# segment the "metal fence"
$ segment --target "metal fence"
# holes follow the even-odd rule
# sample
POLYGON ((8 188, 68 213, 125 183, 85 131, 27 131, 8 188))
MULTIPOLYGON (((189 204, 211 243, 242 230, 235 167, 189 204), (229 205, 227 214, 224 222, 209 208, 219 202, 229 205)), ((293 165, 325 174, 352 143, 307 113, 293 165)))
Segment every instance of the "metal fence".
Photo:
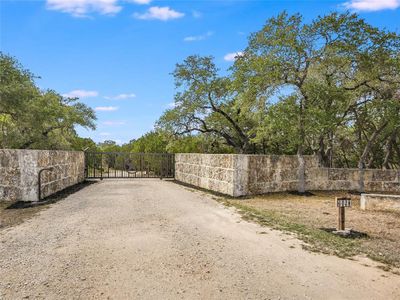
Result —
POLYGON ((85 152, 85 172, 86 178, 98 178, 102 179, 107 178, 174 178, 174 169, 175 163, 174 158, 174 154, 160 153, 140 153, 118 152, 85 152))

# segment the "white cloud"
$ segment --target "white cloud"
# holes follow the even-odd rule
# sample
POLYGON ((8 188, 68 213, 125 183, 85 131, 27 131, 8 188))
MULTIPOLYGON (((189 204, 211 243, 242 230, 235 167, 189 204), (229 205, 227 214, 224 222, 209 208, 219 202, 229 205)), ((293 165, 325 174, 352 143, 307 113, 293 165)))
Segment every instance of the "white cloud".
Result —
POLYGON ((229 53, 224 56, 224 60, 227 61, 234 61, 239 57, 243 55, 243 52, 232 52, 234 53, 229 53))
POLYGON ((95 110, 98 111, 114 111, 118 110, 119 107, 111 106, 98 106, 100 107, 95 107, 95 110))
POLYGON ((144 4, 148 4, 153 0, 129 0, 127 1, 132 2, 134 3, 144 5, 144 4))
POLYGON ((348 9, 353 9, 359 11, 376 11, 388 9, 395 9, 399 7, 400 5, 400 0, 353 0, 346 2, 342 5, 348 9))
POLYGON ((153 6, 148 9, 148 11, 142 14, 136 13, 134 15, 135 18, 145 20, 159 20, 166 21, 168 20, 180 18, 184 16, 184 13, 179 12, 172 9, 168 7, 163 7, 153 6))
POLYGON ((188 42, 199 41, 204 40, 213 35, 213 32, 210 31, 202 35, 193 36, 189 36, 184 38, 184 41, 188 42))
POLYGON ((118 0, 46 0, 47 8, 51 10, 55 10, 71 14, 72 16, 79 17, 85 17, 89 13, 95 12, 106 15, 113 15, 119 12, 123 8, 117 5, 118 0))
POLYGON ((105 121, 102 123, 103 125, 112 126, 120 125, 124 125, 127 123, 124 121, 105 121))
POLYGON ((135 98, 137 96, 133 93, 128 93, 130 94, 122 93, 124 94, 120 94, 115 96, 106 96, 103 98, 110 100, 122 100, 131 98, 135 98))
POLYGON ((92 97, 96 97, 100 94, 96 91, 80 90, 73 90, 69 92, 62 95, 63 97, 72 98, 85 98, 92 97))
POLYGON ((110 136, 111 134, 107 132, 102 132, 98 134, 101 136, 110 136))

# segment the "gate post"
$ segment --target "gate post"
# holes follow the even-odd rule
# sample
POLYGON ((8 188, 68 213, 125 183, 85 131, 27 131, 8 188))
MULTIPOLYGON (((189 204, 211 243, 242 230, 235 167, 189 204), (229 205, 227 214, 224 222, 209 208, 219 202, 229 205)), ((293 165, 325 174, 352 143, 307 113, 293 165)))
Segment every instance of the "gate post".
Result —
POLYGON ((101 153, 100 156, 100 170, 101 172, 100 179, 103 180, 103 153, 101 153))
POLYGON ((173 153, 172 156, 172 175, 175 180, 175 153, 173 153))
POLYGON ((89 154, 85 151, 87 150, 82 151, 84 152, 84 172, 85 180, 88 176, 88 160, 87 155, 89 154))
POLYGON ((160 155, 160 161, 159 159, 160 165, 160 180, 164 179, 163 178, 163 154, 160 155))

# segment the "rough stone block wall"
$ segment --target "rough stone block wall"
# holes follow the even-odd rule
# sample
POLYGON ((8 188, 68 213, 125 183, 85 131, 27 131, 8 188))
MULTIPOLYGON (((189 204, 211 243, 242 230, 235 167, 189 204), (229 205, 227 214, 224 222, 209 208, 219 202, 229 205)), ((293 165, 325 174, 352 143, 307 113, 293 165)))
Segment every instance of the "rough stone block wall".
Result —
POLYGON ((359 169, 321 168, 311 168, 306 170, 306 188, 309 190, 341 190, 358 191, 359 187, 359 169))
POLYGON ((24 201, 36 201, 38 198, 38 174, 39 170, 44 168, 53 167, 53 171, 44 171, 41 176, 42 182, 42 197, 48 196, 65 188, 83 181, 85 179, 84 172, 84 153, 75 151, 32 150, 0 149, 0 200, 11 201, 21 200, 24 201))
MULTIPOLYGON (((257 155, 211 154, 175 154, 175 178, 179 181, 210 190, 233 196, 255 195, 272 192, 291 191, 297 191, 299 186, 298 175, 299 164, 297 156, 257 155)), ((305 170, 306 190, 324 190, 328 191, 337 190, 360 191, 360 173, 358 169, 321 168, 317 156, 305 156, 305 170)), ((367 169, 364 173, 364 186, 366 192, 389 192, 400 193, 400 170, 389 170, 367 169)))
MULTIPOLYGON (((311 168, 306 171, 306 186, 308 190, 340 190, 359 191, 360 187, 360 172, 358 169, 336 168, 311 168)), ((389 192, 400 193, 400 170, 365 169, 364 172, 364 188, 366 192, 389 192)))
POLYGON ((365 191, 372 192, 391 192, 400 193, 400 170, 387 170, 371 169, 367 169, 364 176, 365 186, 365 191))
POLYGON ((175 179, 182 182, 217 192, 234 196, 235 177, 240 176, 238 173, 237 163, 238 155, 222 154, 201 154, 190 153, 186 154, 175 154, 175 179))
MULTIPOLYGON (((217 154, 175 154, 175 179, 179 181, 203 188, 233 196, 239 196, 291 190, 296 190, 298 185, 298 160, 297 156, 255 155, 217 154)), ((313 156, 305 156, 306 167, 313 168, 318 167, 318 159, 313 156)))
MULTIPOLYGON (((292 191, 296 191, 299 185, 298 178, 299 161, 297 156, 289 155, 248 155, 249 165, 248 194, 261 194, 271 192, 292 191)), ((306 170, 311 169, 318 168, 319 164, 317 156, 304 156, 306 170)))
POLYGON ((361 195, 360 204, 360 208, 364 210, 379 210, 400 211, 400 195, 391 195, 369 194, 363 194, 361 195))

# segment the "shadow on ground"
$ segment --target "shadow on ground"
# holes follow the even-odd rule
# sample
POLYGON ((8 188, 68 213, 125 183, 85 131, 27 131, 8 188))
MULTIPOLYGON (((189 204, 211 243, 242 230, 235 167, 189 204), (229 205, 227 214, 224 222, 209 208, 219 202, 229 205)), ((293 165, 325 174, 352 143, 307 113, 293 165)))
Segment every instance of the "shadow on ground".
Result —
POLYGON ((44 209, 48 208, 52 204, 64 199, 70 195, 77 192, 82 189, 88 186, 96 183, 98 181, 86 181, 79 184, 72 186, 54 194, 45 198, 39 202, 32 202, 18 201, 10 203, 10 202, 0 202, 0 230, 11 227, 15 226, 31 218, 39 212, 44 209))
MULTIPOLYGON (((348 231, 348 234, 342 235, 337 235, 337 236, 348 239, 354 239, 369 238, 369 236, 367 233, 353 230, 352 229, 348 231)), ((336 228, 318 228, 321 230, 330 233, 334 234, 337 230, 336 228)))
POLYGON ((57 202, 67 197, 72 194, 77 192, 82 189, 90 185, 97 183, 97 181, 85 181, 83 182, 67 188, 47 197, 46 197, 40 201, 17 201, 13 203, 5 209, 21 209, 39 206, 45 205, 57 202))

